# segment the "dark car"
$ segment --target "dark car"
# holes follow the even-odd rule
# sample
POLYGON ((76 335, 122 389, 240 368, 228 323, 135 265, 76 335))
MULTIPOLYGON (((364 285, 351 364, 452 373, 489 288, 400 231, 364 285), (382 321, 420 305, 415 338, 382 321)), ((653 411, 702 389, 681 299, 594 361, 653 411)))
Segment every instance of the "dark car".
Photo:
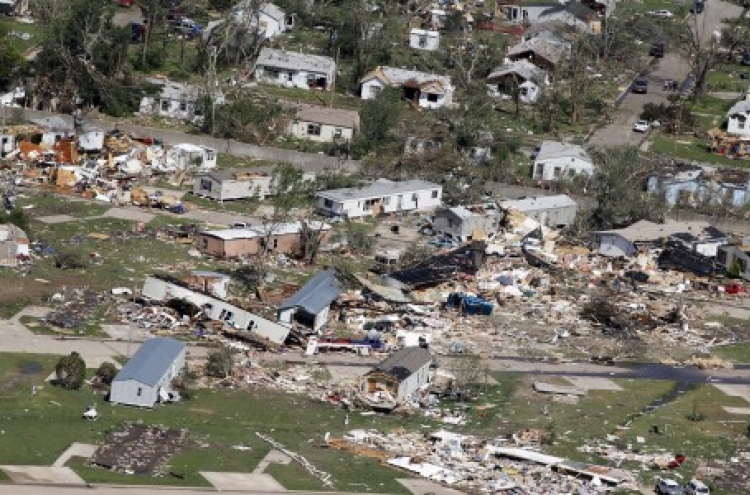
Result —
POLYGON ((637 77, 633 83, 632 88, 632 93, 646 94, 648 91, 648 79, 644 77, 637 77))
POLYGON ((743 53, 741 61, 740 60, 741 65, 746 66, 750 66, 750 51, 747 51, 743 53))
POLYGON ((666 49, 666 42, 660 41, 652 44, 649 52, 649 56, 660 58, 664 57, 666 49))
POLYGON ((705 10, 705 1, 701 0, 695 0, 690 10, 692 13, 696 14, 700 14, 704 12, 705 10))

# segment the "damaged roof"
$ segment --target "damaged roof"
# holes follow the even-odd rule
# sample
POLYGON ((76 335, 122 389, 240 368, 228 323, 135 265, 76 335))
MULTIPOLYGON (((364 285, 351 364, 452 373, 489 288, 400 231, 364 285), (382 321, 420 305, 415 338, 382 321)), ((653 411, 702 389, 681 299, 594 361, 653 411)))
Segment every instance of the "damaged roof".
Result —
POLYGON ((538 37, 517 44, 509 49, 507 55, 509 57, 520 56, 530 52, 542 57, 552 63, 557 64, 569 50, 569 43, 538 37))
POLYGON ((502 208, 509 209, 514 209, 523 212, 528 212, 540 210, 544 210, 577 206, 577 204, 573 199, 566 195, 554 195, 552 196, 546 196, 525 198, 514 200, 506 200, 499 203, 502 208))
POLYGON ((433 359, 431 354, 427 349, 420 347, 406 347, 392 354, 385 360, 378 364, 373 371, 387 374, 402 382, 425 366, 430 364, 433 359))
POLYGON ((429 73, 414 70, 410 70, 385 66, 378 66, 363 77, 359 82, 362 82, 375 77, 393 85, 419 87, 437 82, 441 85, 443 89, 448 89, 452 87, 451 78, 448 76, 429 73))
POLYGON ((324 270, 313 276, 303 287, 290 297, 283 301, 279 307, 280 310, 298 307, 312 314, 317 314, 327 307, 338 298, 342 291, 342 288, 334 270, 324 270))
POLYGON ((369 185, 361 187, 347 188, 323 191, 318 192, 317 196, 341 202, 353 199, 368 199, 434 189, 442 190, 441 186, 435 183, 422 180, 393 181, 386 179, 379 179, 369 185))
POLYGON ((613 234, 618 235, 631 242, 652 242, 662 238, 673 236, 682 233, 686 233, 690 234, 697 239, 722 239, 727 236, 707 222, 701 221, 684 222, 670 221, 663 224, 659 224, 645 220, 641 220, 625 228, 605 231, 594 232, 595 235, 602 235, 613 234))
POLYGON ((169 338, 156 337, 145 341, 135 354, 115 377, 113 381, 118 382, 132 380, 150 386, 155 386, 162 378, 185 348, 185 343, 169 338))
POLYGON ((329 57, 289 51, 267 48, 263 48, 260 53, 256 62, 256 66, 261 66, 293 70, 296 71, 305 71, 329 75, 333 73, 336 65, 333 59, 329 57))
POLYGON ((526 60, 519 60, 495 69, 487 77, 488 80, 492 80, 513 74, 517 75, 525 81, 533 80, 536 81, 544 81, 547 72, 526 60))

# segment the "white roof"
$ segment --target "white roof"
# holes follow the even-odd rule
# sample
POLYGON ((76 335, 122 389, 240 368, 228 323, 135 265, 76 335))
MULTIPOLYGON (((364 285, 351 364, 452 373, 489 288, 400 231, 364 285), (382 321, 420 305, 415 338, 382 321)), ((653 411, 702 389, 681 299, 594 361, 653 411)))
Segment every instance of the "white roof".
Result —
POLYGON ((182 144, 177 144, 172 147, 190 152, 202 152, 205 150, 215 151, 212 148, 196 145, 189 143, 180 143, 182 144))
POLYGON ((577 206, 577 204, 573 199, 566 195, 556 195, 552 196, 546 196, 526 198, 515 200, 506 200, 499 203, 502 208, 509 209, 513 209, 522 212, 527 212, 566 207, 577 206))
POLYGON ((428 35, 434 37, 438 37, 439 35, 438 31, 433 31, 415 28, 411 30, 411 34, 422 35, 428 35))
POLYGON ((740 100, 731 107, 727 113, 727 116, 738 114, 745 114, 750 113, 750 100, 740 100))
POLYGON ((434 183, 422 180, 393 181, 386 179, 379 179, 370 185, 358 188, 348 188, 316 192, 316 196, 338 201, 343 201, 353 199, 368 199, 420 191, 435 189, 442 190, 442 186, 434 183))
POLYGON ((201 234, 225 240, 248 239, 261 236, 258 232, 252 229, 247 228, 245 229, 227 229, 207 231, 200 232, 201 234))
POLYGON ((267 48, 263 48, 260 53, 256 62, 256 66, 261 66, 301 71, 305 71, 329 75, 334 73, 336 66, 335 61, 329 57, 267 48))
POLYGON ((580 145, 570 144, 554 141, 544 141, 541 145, 535 161, 537 162, 550 159, 559 158, 576 158, 593 163, 589 155, 580 145))

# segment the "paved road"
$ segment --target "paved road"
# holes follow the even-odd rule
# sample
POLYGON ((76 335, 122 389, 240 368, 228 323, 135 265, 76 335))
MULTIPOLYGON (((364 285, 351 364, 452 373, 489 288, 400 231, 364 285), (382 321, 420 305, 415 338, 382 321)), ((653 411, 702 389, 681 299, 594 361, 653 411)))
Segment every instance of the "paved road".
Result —
MULTIPOLYGON (((667 103, 667 96, 671 93, 663 91, 662 86, 664 79, 671 79, 681 82, 686 79, 690 71, 690 65, 678 54, 672 51, 668 51, 665 57, 659 61, 658 65, 647 74, 649 81, 649 92, 645 95, 628 93, 614 113, 610 122, 596 130, 589 138, 588 143, 595 146, 639 145, 645 138, 646 134, 633 132, 632 128, 646 103, 667 103)), ((696 30, 703 44, 710 42, 713 31, 721 28, 723 19, 736 18, 744 12, 741 6, 721 0, 711 0, 705 12, 699 16, 696 30)))
MULTIPOLYGON (((0 495, 37 495, 41 493, 48 495, 150 495, 159 494, 192 495, 205 495, 209 493, 219 493, 213 488, 185 488, 161 487, 142 487, 136 486, 124 487, 94 486, 90 488, 83 486, 54 486, 46 485, 42 486, 24 485, 0 485, 0 495)), ((285 491, 280 493, 302 495, 358 495, 357 493, 337 492, 285 491)), ((259 490, 244 490, 236 493, 268 495, 274 493, 279 493, 259 490)))

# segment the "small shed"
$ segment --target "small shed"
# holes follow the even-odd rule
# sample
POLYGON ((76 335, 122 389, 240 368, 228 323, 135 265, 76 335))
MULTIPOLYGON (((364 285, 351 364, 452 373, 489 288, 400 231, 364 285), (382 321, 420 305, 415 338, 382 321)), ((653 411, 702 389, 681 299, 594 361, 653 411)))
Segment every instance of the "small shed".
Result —
POLYGON ((385 391, 396 397, 397 401, 402 401, 410 397, 421 387, 430 381, 430 367, 433 361, 432 354, 424 347, 406 347, 392 354, 364 376, 362 387, 363 392, 370 393, 385 391))
POLYGON ((143 343, 135 354, 115 377, 112 383, 109 402, 144 407, 152 407, 160 400, 169 400, 169 389, 171 381, 184 369, 186 349, 185 343, 173 339, 160 337, 147 340, 143 343))
POLYGON ((291 327, 295 322, 310 329, 317 334, 327 321, 331 304, 338 298, 342 291, 341 287, 334 270, 323 270, 314 276, 297 292, 281 303, 278 312, 278 323, 291 327))

